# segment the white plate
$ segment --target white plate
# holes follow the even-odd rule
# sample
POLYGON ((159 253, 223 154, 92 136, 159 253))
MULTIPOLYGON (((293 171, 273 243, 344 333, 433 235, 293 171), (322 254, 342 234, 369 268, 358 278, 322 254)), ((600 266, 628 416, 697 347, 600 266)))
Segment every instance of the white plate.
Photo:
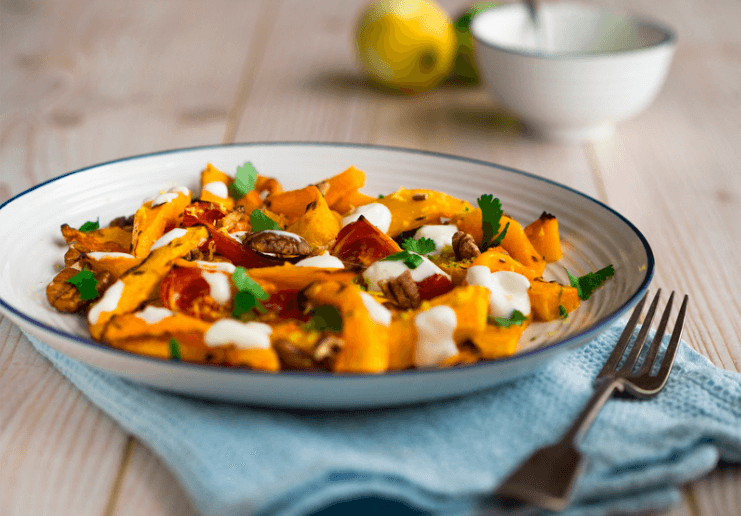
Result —
POLYGON ((516 170, 476 160, 413 150, 349 144, 295 143, 258 143, 176 150, 118 160, 69 173, 28 190, 0 206, 0 240, 6 244, 0 250, 0 308, 17 325, 64 354, 119 376, 158 388, 205 398, 283 407, 356 408, 406 404, 462 395, 505 382, 528 372, 561 353, 582 345, 612 325, 641 298, 647 289, 654 271, 653 253, 643 235, 621 215, 597 201, 568 187, 516 170), (372 195, 391 193, 400 187, 436 189, 474 202, 483 192, 498 196, 505 211, 525 225, 545 211, 558 216, 565 258, 547 267, 547 279, 568 280, 562 266, 577 276, 613 264, 616 274, 565 321, 532 324, 527 330, 515 357, 442 370, 415 370, 374 375, 344 375, 314 372, 282 372, 277 374, 145 357, 110 348, 90 339, 83 316, 57 313, 46 301, 45 288, 62 263, 66 248, 59 229, 64 222, 76 227, 99 217, 103 226, 116 216, 133 214, 144 198, 179 183, 197 191, 200 172, 208 162, 232 175, 243 162, 250 160, 261 174, 278 178, 286 189, 298 188, 339 173, 352 164, 367 173, 365 192, 372 195))

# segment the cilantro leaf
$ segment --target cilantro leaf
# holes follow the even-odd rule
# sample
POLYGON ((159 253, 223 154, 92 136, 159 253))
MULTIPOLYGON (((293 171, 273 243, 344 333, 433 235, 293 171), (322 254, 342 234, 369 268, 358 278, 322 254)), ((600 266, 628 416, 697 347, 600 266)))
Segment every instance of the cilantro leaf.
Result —
POLYGON ((97 280, 93 272, 84 268, 77 274, 66 281, 75 286, 79 292, 82 299, 85 300, 92 300, 98 298, 99 294, 97 290, 97 280))
POLYGON ((490 194, 484 194, 477 199, 477 203, 482 212, 482 231, 483 235, 481 249, 483 251, 500 244, 504 237, 509 226, 508 222, 503 231, 499 234, 500 222, 503 212, 499 200, 490 194))
POLYGON ((239 291, 248 293, 254 296, 258 299, 266 300, 269 296, 262 288, 259 284, 249 277, 247 270, 243 267, 236 267, 234 272, 232 278, 239 291))
POLYGON ((309 330, 323 331, 327 330, 337 332, 341 332, 343 328, 342 316, 338 308, 331 305, 322 305, 312 309, 312 318, 308 325, 309 330))
POLYGON ((407 251, 416 253, 421 254, 427 254, 431 253, 435 251, 435 245, 434 241, 428 238, 423 237, 419 239, 410 238, 405 239, 402 245, 402 248, 407 251))
POLYGON ((281 230, 280 226, 273 220, 266 215, 261 211, 257 209, 252 211, 250 217, 251 227, 253 232, 256 232, 266 230, 281 230))
POLYGON ((382 261, 403 261, 404 264, 411 269, 416 269, 419 265, 423 263, 423 257, 417 254, 412 253, 406 250, 390 255, 382 259, 382 261))
POLYGON ((569 318, 568 317, 568 312, 566 309, 563 305, 559 305, 559 317, 563 319, 569 318))
POLYGON ((257 171, 251 163, 247 162, 240 167, 238 167, 234 183, 231 184, 232 195, 237 198, 241 198, 242 197, 254 189, 256 179, 257 175, 257 171))
POLYGON ((181 351, 179 343, 176 338, 171 338, 169 342, 169 347, 170 355, 173 360, 181 360, 181 351))
POLYGON ((579 298, 586 301, 596 289, 603 284, 606 279, 614 275, 614 269, 612 265, 608 265, 608 266, 595 272, 591 272, 578 278, 574 276, 566 270, 571 286, 576 288, 579 298))
POLYGON ((239 291, 234 298, 234 305, 233 314, 237 319, 256 308, 264 313, 266 310, 259 300, 264 300, 269 298, 269 294, 264 291, 261 286, 250 277, 244 267, 237 267, 232 275, 232 280, 239 291))
POLYGON ((498 325, 504 327, 508 327, 514 325, 520 325, 527 320, 527 317, 523 315, 520 311, 514 310, 511 316, 508 318, 495 317, 494 320, 498 325))
POLYGON ((83 224, 79 229, 79 231, 87 233, 99 229, 99 216, 95 222, 91 221, 88 221, 83 224))

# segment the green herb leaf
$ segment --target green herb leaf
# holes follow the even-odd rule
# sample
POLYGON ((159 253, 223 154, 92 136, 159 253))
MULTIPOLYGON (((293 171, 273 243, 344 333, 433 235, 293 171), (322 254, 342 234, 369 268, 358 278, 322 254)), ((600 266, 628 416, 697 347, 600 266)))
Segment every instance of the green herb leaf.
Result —
POLYGON ((378 199, 383 199, 385 196, 383 194, 379 194, 378 197, 378 199))
POLYGON ((504 230, 499 235, 500 222, 503 212, 498 198, 494 198, 491 194, 485 194, 477 199, 477 203, 482 212, 482 231, 483 235, 481 249, 482 252, 491 247, 499 245, 504 237, 509 226, 505 226, 504 230))
POLYGON ((422 255, 431 253, 435 251, 435 244, 433 240, 425 237, 418 239, 410 238, 405 239, 401 247, 405 250, 411 252, 417 253, 422 255))
POLYGON ((382 261, 403 261, 405 265, 411 269, 416 269, 419 265, 423 263, 423 257, 417 254, 412 253, 406 250, 390 255, 382 259, 382 261))
POLYGON ((559 314, 560 318, 564 319, 568 318, 568 312, 564 306, 563 305, 559 305, 559 314))
POLYGON ((495 317, 494 320, 498 325, 504 327, 508 327, 514 325, 520 325, 527 320, 527 317, 523 315, 520 311, 514 310, 510 318, 505 318, 495 317))
POLYGON ((99 294, 97 290, 97 280, 93 272, 84 268, 77 274, 66 281, 75 286, 79 292, 82 299, 85 300, 92 300, 98 298, 99 294))
POLYGON ((99 229, 99 216, 98 218, 95 222, 91 221, 88 221, 83 224, 78 230, 87 233, 99 229))
POLYGON ((253 232, 256 232, 266 230, 281 230, 280 226, 273 220, 266 215, 258 209, 252 211, 250 216, 251 228, 253 232))
POLYGON ((264 300, 269 298, 269 294, 264 291, 261 286, 250 277, 244 267, 237 267, 232 275, 232 279, 239 292, 235 295, 233 314, 235 318, 240 318, 245 314, 250 312, 255 308, 264 313, 267 311, 259 300, 264 300))
POLYGON ((231 184, 232 195, 237 198, 241 198, 242 197, 254 189, 254 187, 257 175, 257 171, 251 163, 248 162, 240 167, 238 167, 234 183, 231 184))
POLYGON ((308 324, 308 329, 319 331, 328 331, 341 332, 343 328, 342 315, 337 307, 330 305, 322 305, 312 309, 312 318, 308 324))
POLYGON ((232 279, 240 292, 245 292, 254 296, 258 299, 262 299, 263 300, 268 299, 269 295, 265 292, 259 284, 249 277, 247 270, 243 267, 236 267, 235 271, 232 275, 232 279))
POLYGON ((571 286, 576 288, 580 299, 587 300, 595 290, 603 284, 606 279, 614 275, 614 269, 612 265, 608 265, 608 266, 595 272, 590 272, 583 276, 577 278, 566 270, 571 286))
POLYGON ((176 338, 171 338, 169 342, 169 347, 170 355, 173 360, 181 360, 181 351, 179 343, 176 338))

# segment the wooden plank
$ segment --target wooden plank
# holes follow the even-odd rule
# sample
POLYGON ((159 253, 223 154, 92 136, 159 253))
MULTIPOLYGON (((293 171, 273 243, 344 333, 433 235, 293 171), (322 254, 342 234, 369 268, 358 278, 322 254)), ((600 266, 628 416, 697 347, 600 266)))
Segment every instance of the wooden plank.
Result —
MULTIPOLYGON (((741 116, 741 38, 736 27, 741 15, 741 4, 730 0, 717 0, 697 5, 676 0, 665 0, 649 3, 632 0, 610 2, 664 21, 677 30, 678 47, 667 82, 656 101, 645 113, 620 125, 618 133, 612 141, 594 145, 594 151, 611 205, 626 215, 644 231, 656 254, 657 272, 654 285, 669 290, 675 289, 690 295, 690 307, 684 339, 722 368, 741 372, 741 306, 738 301, 741 227, 738 216, 741 205, 741 178, 739 174, 741 127, 738 122, 741 116)), ((741 466, 726 465, 685 489, 693 515, 719 516, 738 512, 741 498, 741 466)))
MULTIPOLYGON (((71 1, 5 2, 0 5, 0 132, 0 201, 56 175, 101 161, 170 148, 221 142, 239 85, 241 67, 250 51, 251 35, 261 22, 256 16, 260 2, 202 2, 154 3, 143 0, 128 2, 79 2, 71 1)), ((127 439, 121 428, 98 410, 41 357, 7 320, 0 321, 0 464, 0 513, 4 515, 47 514, 102 515, 107 507, 117 507, 114 489, 127 439)), ((154 468, 170 487, 164 491, 177 508, 183 492, 164 468, 154 468)))

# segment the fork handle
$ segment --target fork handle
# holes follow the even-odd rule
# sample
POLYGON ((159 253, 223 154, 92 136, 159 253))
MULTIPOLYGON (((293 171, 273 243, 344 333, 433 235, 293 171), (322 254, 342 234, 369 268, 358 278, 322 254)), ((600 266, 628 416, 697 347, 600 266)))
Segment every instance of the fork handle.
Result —
POLYGON ((614 378, 608 378, 598 383, 594 393, 580 414, 563 436, 560 442, 570 442, 577 445, 586 435, 591 427, 599 412, 605 403, 611 396, 615 390, 624 391, 624 385, 621 380, 614 378))

